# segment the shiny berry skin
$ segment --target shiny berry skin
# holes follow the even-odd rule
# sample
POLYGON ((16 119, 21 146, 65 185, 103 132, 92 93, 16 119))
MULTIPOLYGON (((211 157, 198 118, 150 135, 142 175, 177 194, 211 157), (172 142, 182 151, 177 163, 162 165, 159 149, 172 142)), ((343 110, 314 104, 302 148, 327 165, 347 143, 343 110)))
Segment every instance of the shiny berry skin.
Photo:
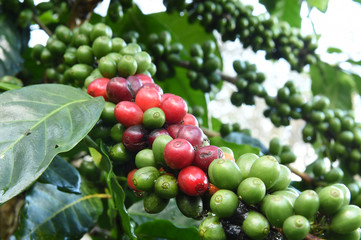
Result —
POLYGON ((110 80, 107 85, 106 90, 108 98, 111 102, 118 103, 122 101, 131 101, 133 98, 133 94, 132 96, 131 90, 128 85, 128 81, 124 78, 120 77, 115 77, 111 79, 110 80))
POLYGON ((182 125, 180 124, 172 124, 168 126, 167 129, 167 130, 169 134, 172 138, 176 138, 178 132, 181 126, 182 128, 182 125))
POLYGON ((147 147, 148 145, 147 140, 148 130, 142 125, 133 125, 135 126, 128 127, 124 132, 122 137, 122 141, 126 149, 132 152, 137 152, 147 147))
POLYGON ((198 127, 199 125, 197 118, 193 115, 189 113, 186 113, 186 114, 183 119, 181 124, 184 125, 192 125, 198 127))
POLYGON ((193 196, 197 196, 201 195, 207 191, 208 187, 208 179, 206 175, 203 170, 195 166, 189 166, 184 168, 179 172, 178 179, 178 184, 181 190, 188 195, 193 196))
POLYGON ((134 169, 130 171, 127 176, 127 183, 130 189, 137 191, 137 190, 133 183, 133 177, 134 173, 139 169, 134 169))
POLYGON ((144 111, 151 108, 158 107, 160 103, 161 99, 161 96, 159 92, 153 88, 141 88, 138 92, 135 98, 135 101, 138 106, 144 111))
POLYGON ((166 122, 169 124, 178 123, 182 121, 188 110, 188 107, 186 103, 183 98, 180 97, 175 95, 170 95, 170 96, 163 98, 159 106, 164 112, 166 117, 166 122))
POLYGON ((211 163, 213 160, 223 158, 224 154, 222 150, 218 147, 217 146, 209 145, 210 146, 205 146, 198 149, 195 154, 195 158, 193 163, 196 167, 197 166, 203 170, 203 171, 208 172, 208 168, 211 163))
POLYGON ((202 146, 203 144, 203 131, 198 127, 191 125, 182 125, 179 129, 179 130, 176 137, 177 138, 185 139, 191 143, 193 147, 198 148, 202 146))
POLYGON ((140 74, 135 74, 134 76, 139 78, 143 85, 145 85, 147 83, 154 83, 154 80, 149 76, 145 74, 142 74, 138 73, 140 74))
POLYGON ((107 102, 108 100, 106 88, 109 81, 109 79, 107 78, 98 78, 91 82, 87 88, 87 93, 92 96, 95 97, 102 96, 107 102))
POLYGON ((164 159, 165 161, 168 166, 174 169, 180 169, 185 167, 191 165, 194 159, 195 153, 193 147, 187 140, 183 139, 174 139, 168 143, 167 144, 164 149, 164 159))
POLYGON ((153 144, 153 143, 157 136, 162 135, 168 135, 169 137, 169 134, 167 130, 162 128, 158 129, 156 129, 152 130, 148 136, 147 140, 148 142, 149 147, 151 148, 153 144))
POLYGON ((141 81, 138 77, 134 76, 129 76, 128 78, 127 76, 128 86, 130 85, 131 92, 132 92, 133 98, 134 100, 134 98, 140 89, 141 87, 142 89, 143 85, 141 81))
POLYGON ((114 114, 117 120, 123 125, 127 127, 135 125, 142 124, 143 114, 143 112, 139 106, 133 102, 125 101, 121 101, 123 102, 120 102, 116 105, 114 110, 114 114))
POLYGON ((155 83, 147 83, 143 85, 142 88, 150 88, 154 89, 160 93, 160 95, 163 95, 163 90, 160 86, 155 83))

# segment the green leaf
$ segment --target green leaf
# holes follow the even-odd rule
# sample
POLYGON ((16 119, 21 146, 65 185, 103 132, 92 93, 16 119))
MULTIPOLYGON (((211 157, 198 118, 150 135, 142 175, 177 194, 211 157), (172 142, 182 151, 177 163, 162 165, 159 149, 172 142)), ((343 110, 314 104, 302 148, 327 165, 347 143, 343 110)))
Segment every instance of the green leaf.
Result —
POLYGON ((312 7, 316 7, 318 9, 323 12, 327 12, 326 11, 328 7, 328 4, 329 0, 307 0, 308 5, 312 7))
POLYGON ((25 204, 22 210, 19 227, 15 235, 17 239, 35 239, 39 240, 60 239, 79 239, 94 226, 103 209, 101 198, 109 198, 107 194, 94 193, 83 181, 81 187, 82 194, 75 194, 59 191, 54 185, 48 184, 36 183, 27 194, 25 200, 25 204))
POLYGON ((239 144, 232 142, 227 141, 224 139, 220 137, 213 137, 208 140, 210 140, 210 144, 213 145, 220 147, 223 146, 231 148, 234 154, 234 158, 236 159, 240 156, 245 153, 252 153, 259 154, 259 149, 250 145, 246 144, 239 144))
POLYGON ((53 160, 49 166, 45 171, 39 178, 38 181, 45 183, 49 183, 55 186, 62 191, 74 193, 80 193, 80 188, 81 178, 79 172, 70 164, 65 160, 57 155, 53 160))
POLYGON ((231 133, 225 137, 224 136, 224 140, 238 144, 246 144, 256 148, 260 149, 263 154, 267 154, 268 150, 258 139, 252 137, 242 133, 237 132, 233 132, 231 133))
POLYGON ((331 104, 331 108, 351 109, 352 105, 351 96, 352 93, 355 88, 355 83, 353 78, 351 74, 346 73, 336 66, 332 66, 326 63, 322 62, 318 62, 317 64, 311 66, 310 71, 310 75, 312 80, 312 84, 311 89, 314 95, 318 95, 316 94, 327 96, 330 100, 331 104))
POLYGON ((178 208, 174 199, 171 199, 166 208, 161 212, 157 214, 149 214, 144 210, 143 201, 135 202, 129 209, 128 207, 128 212, 132 219, 137 225, 141 225, 147 222, 152 221, 158 219, 168 220, 177 227, 184 228, 198 227, 201 221, 192 219, 193 218, 188 218, 183 215, 178 208))
POLYGON ((158 219, 153 221, 144 223, 135 229, 135 232, 139 238, 143 239, 146 238, 159 238, 173 240, 185 240, 183 239, 192 240, 200 240, 200 236, 198 231, 196 227, 190 228, 179 228, 173 225, 171 221, 158 219))
POLYGON ((271 13, 273 11, 274 11, 275 8, 278 1, 281 1, 279 0, 270 1, 268 0, 260 0, 259 2, 265 6, 267 10, 267 11, 271 13))
POLYGON ((44 84, 25 87, 18 90, 8 91, 0 95, 0 158, 2 163, 0 170, 0 204, 6 201, 20 193, 40 176, 50 164, 52 160, 58 153, 68 151, 74 147, 91 129, 99 118, 103 108, 104 102, 103 98, 93 98, 83 91, 72 87, 59 84, 44 84))
POLYGON ((6 75, 14 75, 22 69, 23 60, 21 56, 21 52, 26 45, 29 38, 29 29, 25 29, 23 30, 17 27, 16 22, 5 14, 0 17, 0 27, 1 31, 0 38, 0 77, 6 75))
POLYGON ((342 53, 342 50, 338 48, 333 47, 329 47, 327 50, 327 53, 342 53))
POLYGON ((352 64, 359 65, 361 65, 361 60, 357 61, 350 59, 349 59, 345 62, 348 62, 352 64))
POLYGON ((136 239, 138 238, 134 235, 134 231, 132 225, 131 227, 130 217, 126 209, 125 204, 125 193, 123 189, 119 183, 117 179, 117 177, 114 173, 112 168, 113 166, 110 159, 107 151, 106 148, 102 142, 100 142, 100 149, 102 156, 102 158, 104 158, 108 161, 110 168, 107 177, 107 184, 111 194, 114 205, 112 205, 115 209, 109 208, 114 211, 118 211, 119 215, 120 215, 122 228, 126 235, 132 239, 136 239))
POLYGON ((271 15, 276 17, 280 20, 288 22, 292 27, 300 28, 301 26, 301 22, 302 20, 300 14, 301 6, 300 1, 296 0, 278 0, 275 5, 273 9, 270 12, 271 15))

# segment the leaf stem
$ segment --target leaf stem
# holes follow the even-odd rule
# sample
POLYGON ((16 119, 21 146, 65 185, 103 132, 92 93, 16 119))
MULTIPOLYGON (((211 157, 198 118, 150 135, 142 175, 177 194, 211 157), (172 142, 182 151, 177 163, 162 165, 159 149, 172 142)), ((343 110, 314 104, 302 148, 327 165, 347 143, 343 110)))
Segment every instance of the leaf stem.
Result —
POLYGON ((40 28, 44 30, 47 34, 47 35, 52 36, 53 34, 53 32, 44 24, 39 20, 35 14, 34 14, 32 19, 33 19, 34 22, 39 25, 40 28))

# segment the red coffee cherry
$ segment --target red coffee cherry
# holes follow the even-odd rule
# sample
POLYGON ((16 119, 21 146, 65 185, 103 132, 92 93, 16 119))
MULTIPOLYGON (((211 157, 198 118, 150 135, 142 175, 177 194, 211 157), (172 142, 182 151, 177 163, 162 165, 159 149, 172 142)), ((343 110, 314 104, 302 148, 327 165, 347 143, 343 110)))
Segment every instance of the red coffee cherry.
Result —
POLYGON ((135 101, 138 106, 144 111, 151 108, 158 107, 160 103, 161 99, 161 95, 160 94, 156 89, 152 88, 141 88, 138 92, 135 98, 135 101))
POLYGON ((120 102, 116 105, 114 110, 114 114, 117 120, 122 124, 127 127, 135 125, 142 124, 143 112, 139 106, 133 102, 125 101, 121 101, 123 102, 120 102))
POLYGON ((107 78, 99 78, 97 79, 96 79, 89 84, 87 88, 87 93, 92 96, 95 97, 102 96, 107 102, 108 100, 106 88, 109 81, 109 79, 107 78))
POLYGON ((207 191, 209 182, 207 177, 204 171, 201 169, 195 166, 189 166, 184 168, 179 172, 178 179, 178 184, 181 190, 188 195, 193 196, 197 196, 201 195, 207 191))
POLYGON ((174 139, 171 141, 165 146, 164 151, 164 159, 167 165, 172 168, 175 169, 180 169, 185 167, 191 165, 194 159, 195 153, 193 147, 187 140, 183 139, 174 139))
MULTIPOLYGON (((182 121, 188 110, 188 107, 186 103, 183 98, 180 97, 175 95, 168 95, 170 96, 163 97, 163 98, 159 106, 164 112, 166 117, 166 122, 169 124, 178 123, 182 121)), ((161 95, 164 96, 165 94, 161 95)))
POLYGON ((107 85, 106 90, 109 101, 116 103, 118 103, 122 101, 132 101, 133 97, 131 90, 128 85, 128 81, 124 78, 120 77, 115 77, 111 79, 110 80, 107 85))

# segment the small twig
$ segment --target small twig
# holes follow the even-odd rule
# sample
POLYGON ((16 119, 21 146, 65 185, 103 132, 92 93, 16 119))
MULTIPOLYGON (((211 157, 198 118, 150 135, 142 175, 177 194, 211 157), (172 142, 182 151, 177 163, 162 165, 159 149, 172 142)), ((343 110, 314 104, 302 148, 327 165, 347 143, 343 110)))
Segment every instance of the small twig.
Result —
POLYGON ((40 28, 44 30, 49 36, 52 36, 53 34, 51 30, 37 18, 38 17, 34 14, 32 19, 33 19, 34 22, 38 24, 40 28))
POLYGON ((215 137, 220 136, 220 133, 216 131, 214 131, 210 129, 202 127, 201 128, 205 135, 207 135, 207 137, 215 137))
POLYGON ((301 172, 293 167, 292 166, 288 166, 288 167, 291 171, 292 172, 298 176, 302 178, 301 179, 309 184, 313 185, 314 182, 312 177, 311 177, 307 174, 303 172, 301 172))

